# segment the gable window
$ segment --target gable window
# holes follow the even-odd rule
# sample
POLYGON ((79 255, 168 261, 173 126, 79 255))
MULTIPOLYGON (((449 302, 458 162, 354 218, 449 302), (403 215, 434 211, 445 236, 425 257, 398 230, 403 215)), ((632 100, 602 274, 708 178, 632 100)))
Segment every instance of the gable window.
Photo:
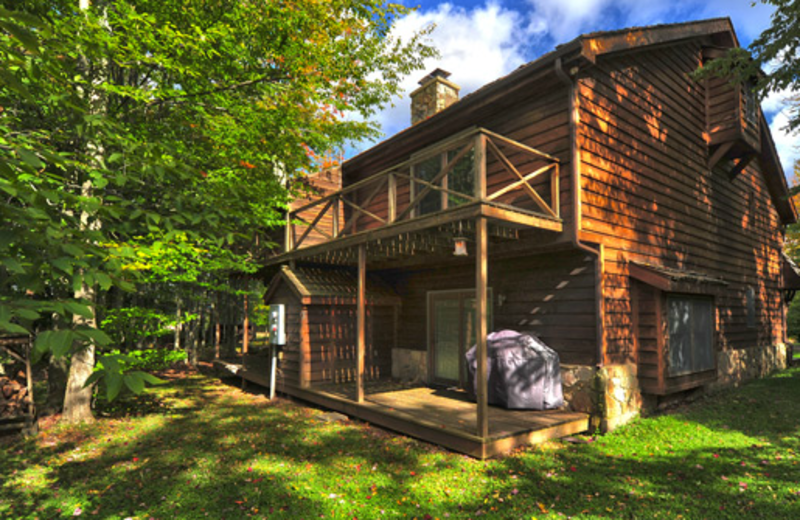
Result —
POLYGON ((668 362, 669 360, 668 373, 671 377, 706 371, 714 369, 714 318, 713 299, 708 297, 702 297, 678 295, 668 295, 667 300, 667 320, 669 349, 668 362))

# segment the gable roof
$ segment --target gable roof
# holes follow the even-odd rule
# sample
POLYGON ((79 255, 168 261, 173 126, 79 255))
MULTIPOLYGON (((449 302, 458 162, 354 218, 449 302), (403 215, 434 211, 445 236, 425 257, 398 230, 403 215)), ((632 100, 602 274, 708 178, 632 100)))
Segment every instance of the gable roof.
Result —
MULTIPOLYGON (((343 163, 343 173, 346 177, 351 172, 379 171, 404 159, 410 152, 440 140, 479 122, 480 117, 497 110, 497 102, 512 103, 515 97, 531 92, 527 87, 536 82, 553 82, 554 88, 563 88, 556 78, 556 63, 562 63, 564 70, 594 64, 600 56, 654 46, 669 45, 701 37, 718 47, 738 47, 739 43, 730 18, 725 17, 694 21, 622 29, 583 34, 534 60, 521 66, 509 74, 487 84, 427 119, 405 129, 343 163)), ((788 192, 788 186, 768 128, 761 134, 766 136, 762 160, 765 164, 764 173, 770 193, 784 223, 796 222, 797 214, 788 192)))
MULTIPOLYGON (((269 303, 276 291, 282 284, 286 284, 303 304, 329 304, 356 305, 357 285, 356 273, 350 269, 301 266, 292 267, 284 265, 281 270, 271 281, 267 292, 264 297, 264 302, 269 303)), ((369 304, 380 305, 399 305, 400 299, 396 293, 386 284, 377 278, 368 275, 366 287, 366 299, 369 304)))

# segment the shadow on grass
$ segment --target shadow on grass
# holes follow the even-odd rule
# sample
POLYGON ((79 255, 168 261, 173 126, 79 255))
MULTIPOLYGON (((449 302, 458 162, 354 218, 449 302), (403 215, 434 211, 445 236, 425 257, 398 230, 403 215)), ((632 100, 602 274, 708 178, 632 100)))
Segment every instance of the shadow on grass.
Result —
POLYGON ((101 518, 276 518, 374 518, 379 516, 416 518, 473 518, 484 513, 498 519, 561 514, 579 517, 639 518, 657 516, 693 518, 796 518, 798 507, 797 427, 800 405, 789 397, 800 393, 798 373, 754 384, 671 415, 643 421, 589 444, 523 450, 500 460, 480 462, 360 423, 326 423, 315 420, 316 410, 279 399, 269 403, 255 385, 252 393, 243 393, 201 376, 176 379, 153 394, 162 404, 140 417, 101 420, 81 427, 59 428, 34 440, 18 442, 0 454, 0 516, 15 518, 85 516, 101 518))

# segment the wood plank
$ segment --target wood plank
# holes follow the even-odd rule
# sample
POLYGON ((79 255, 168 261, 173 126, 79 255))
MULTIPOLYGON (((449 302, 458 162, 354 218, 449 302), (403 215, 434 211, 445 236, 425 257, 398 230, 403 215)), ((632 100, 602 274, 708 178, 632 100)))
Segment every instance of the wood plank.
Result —
POLYGON ((356 402, 361 403, 364 399, 364 361, 366 345, 365 336, 366 321, 365 308, 366 272, 366 248, 365 244, 360 244, 358 251, 357 314, 357 393, 356 402))
MULTIPOLYGON (((476 222, 476 288, 475 292, 476 312, 477 371, 476 375, 478 383, 477 388, 477 435, 483 439, 489 436, 488 394, 487 384, 488 376, 488 352, 487 341, 488 307, 487 303, 488 293, 488 226, 485 218, 478 218, 476 222)), ((481 197, 485 196, 485 185, 481 190, 481 197)))

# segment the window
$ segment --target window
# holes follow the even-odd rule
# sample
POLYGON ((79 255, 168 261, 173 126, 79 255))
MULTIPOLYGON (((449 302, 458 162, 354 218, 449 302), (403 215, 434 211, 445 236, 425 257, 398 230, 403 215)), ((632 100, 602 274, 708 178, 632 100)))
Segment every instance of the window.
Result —
MULTIPOLYGON (((469 201, 466 197, 459 196, 460 193, 470 197, 474 195, 474 151, 470 150, 461 157, 458 162, 451 166, 446 175, 435 183, 435 186, 444 188, 450 191, 445 197, 442 191, 432 188, 422 199, 416 209, 416 216, 424 215, 437 212, 450 207, 454 207, 469 201)), ((413 170, 413 178, 430 183, 439 175, 443 167, 453 161, 458 154, 460 150, 452 150, 445 153, 436 155, 415 164, 413 170)), ((428 188, 426 184, 414 182, 414 193, 419 193, 428 188)))
POLYGON ((669 349, 668 357, 669 361, 668 376, 677 376, 710 370, 714 368, 714 350, 713 346, 714 326, 713 298, 670 295, 667 299, 667 318, 669 349))
MULTIPOLYGON (((448 189, 463 194, 470 196, 474 195, 474 180, 474 150, 469 150, 452 168, 447 176, 448 189)), ((448 196, 448 207, 453 207, 466 202, 466 199, 451 193, 448 196)), ((448 151, 448 164, 457 156, 458 150, 448 151)))
MULTIPOLYGON (((430 182, 434 180, 441 171, 441 155, 435 155, 435 156, 416 164, 414 168, 414 177, 423 181, 430 182)), ((417 208, 417 215, 423 215, 436 212, 442 210, 442 195, 440 190, 431 189, 420 202, 417 208)), ((415 193, 419 193, 428 188, 425 184, 415 183, 415 193)), ((441 187, 441 180, 436 185, 441 187)))

